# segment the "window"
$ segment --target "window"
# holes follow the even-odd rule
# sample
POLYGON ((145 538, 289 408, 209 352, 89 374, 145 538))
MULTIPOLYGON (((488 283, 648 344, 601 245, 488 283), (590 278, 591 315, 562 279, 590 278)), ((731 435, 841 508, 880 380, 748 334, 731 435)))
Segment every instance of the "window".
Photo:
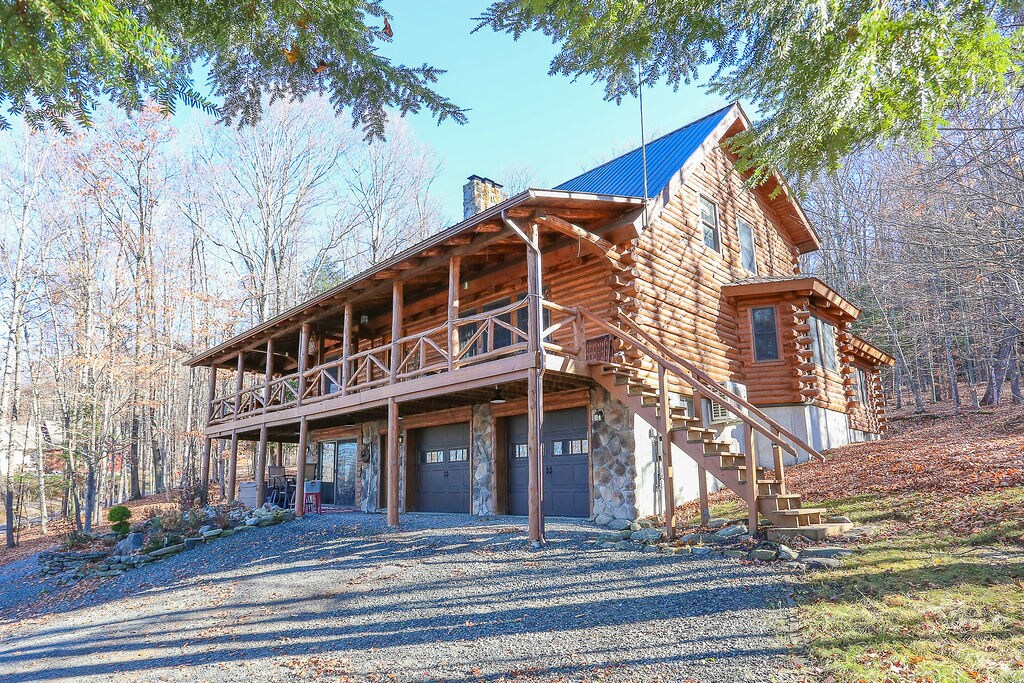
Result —
POLYGON ((743 268, 752 273, 756 274, 757 270, 755 254, 755 246, 753 229, 751 225, 741 218, 739 218, 737 224, 740 247, 741 264, 743 268))
POLYGON ((867 407, 868 403, 868 378, 867 374, 863 368, 857 367, 858 387, 861 404, 867 407))
POLYGON ((513 445, 512 454, 513 459, 524 459, 528 457, 528 448, 527 444, 523 443, 518 443, 513 445))
MULTIPOLYGON (((496 324, 493 327, 493 348, 497 349, 509 346, 512 342, 511 331, 508 329, 496 324)), ((510 299, 502 299, 483 306, 483 312, 490 312, 507 306, 511 303, 510 299)), ((510 312, 496 318, 509 325, 512 324, 510 312)), ((482 337, 483 348, 488 348, 487 335, 486 331, 482 337)))
MULTIPOLYGON (((467 349, 470 340, 476 334, 478 327, 478 323, 475 322, 461 325, 458 329, 459 343, 460 350, 464 351, 462 358, 468 358, 476 355, 480 340, 478 338, 471 347, 467 349)), ((469 317, 474 315, 478 312, 473 308, 472 310, 461 311, 460 317, 469 317)))
POLYGON ((468 449, 463 448, 459 449, 452 449, 448 451, 448 462, 465 462, 468 458, 468 449))
POLYGON ((702 231, 702 238, 705 245, 713 250, 718 251, 720 247, 717 207, 715 203, 703 196, 700 196, 700 219, 702 231))
POLYGON ((571 439, 569 440, 555 440, 552 444, 552 456, 578 455, 589 453, 589 444, 587 439, 571 439))
POLYGON ((836 351, 835 328, 831 325, 811 315, 807 320, 810 327, 809 335, 811 338, 812 362, 829 370, 836 372, 838 367, 836 351))
POLYGON ((776 310, 774 306, 751 308, 751 315, 753 336, 754 356, 755 361, 768 361, 779 360, 780 356, 779 352, 778 333, 776 319, 776 310))
POLYGON ((423 459, 423 463, 440 463, 444 462, 444 450, 429 450, 424 452, 423 459))

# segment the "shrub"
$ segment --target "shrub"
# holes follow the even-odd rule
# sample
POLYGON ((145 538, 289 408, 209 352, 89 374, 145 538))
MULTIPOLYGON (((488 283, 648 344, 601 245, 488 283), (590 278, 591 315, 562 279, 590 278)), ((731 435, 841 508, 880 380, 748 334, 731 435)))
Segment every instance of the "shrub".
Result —
POLYGON ((147 537, 144 545, 142 549, 142 553, 148 553, 161 548, 165 547, 165 537, 163 533, 153 533, 147 537))
POLYGON ((109 509, 107 516, 109 521, 112 522, 112 531, 121 536, 125 535, 130 531, 130 526, 127 520, 131 517, 131 510, 127 507, 123 505, 117 505, 109 509))

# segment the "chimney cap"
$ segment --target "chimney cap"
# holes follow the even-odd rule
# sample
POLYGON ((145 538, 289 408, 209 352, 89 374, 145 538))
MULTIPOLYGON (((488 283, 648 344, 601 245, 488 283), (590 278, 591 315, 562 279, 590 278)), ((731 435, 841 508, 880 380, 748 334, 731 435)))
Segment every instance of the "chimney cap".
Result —
POLYGON ((487 183, 499 188, 503 187, 503 185, 493 180, 479 175, 473 174, 466 179, 471 181, 478 180, 487 183))

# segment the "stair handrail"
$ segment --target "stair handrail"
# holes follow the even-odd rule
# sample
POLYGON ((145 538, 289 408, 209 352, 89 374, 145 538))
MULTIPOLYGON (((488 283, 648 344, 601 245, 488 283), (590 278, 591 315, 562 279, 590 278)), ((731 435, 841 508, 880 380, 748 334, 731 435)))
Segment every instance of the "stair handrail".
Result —
POLYGON ((693 387, 699 388, 711 396, 724 397, 737 405, 727 407, 733 408, 734 414, 756 431, 770 439, 792 455, 798 456, 797 449, 803 450, 811 456, 824 461, 825 457, 820 453, 748 401, 719 383, 702 370, 677 354, 644 330, 619 309, 616 309, 617 319, 632 329, 641 339, 636 339, 626 332, 596 315, 580 305, 577 310, 582 317, 594 323, 604 330, 646 352, 650 357, 670 370, 693 387), (768 425, 764 427, 744 413, 737 406, 745 409, 768 425), (779 437, 785 437, 790 443, 783 442, 779 437))

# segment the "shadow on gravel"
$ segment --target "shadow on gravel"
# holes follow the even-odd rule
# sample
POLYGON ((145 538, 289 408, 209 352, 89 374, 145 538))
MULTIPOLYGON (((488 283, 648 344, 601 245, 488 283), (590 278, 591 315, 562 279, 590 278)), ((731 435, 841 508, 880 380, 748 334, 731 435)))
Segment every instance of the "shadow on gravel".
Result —
MULTIPOLYGON (((466 525, 445 529, 415 529, 380 534, 379 524, 332 524, 320 519, 321 528, 300 524, 293 533, 251 531, 117 578, 71 608, 53 607, 65 617, 76 610, 129 598, 175 605, 180 591, 217 590, 230 583, 237 597, 212 606, 133 617, 124 613, 106 623, 89 620, 88 630, 66 620, 12 634, 0 648, 0 671, 12 681, 41 681, 138 674, 163 668, 339 652, 455 643, 526 634, 560 633, 603 627, 623 627, 623 632, 642 622, 715 616, 742 620, 744 611, 763 607, 778 597, 777 585, 757 584, 745 587, 709 585, 705 564, 669 557, 643 557, 646 575, 637 575, 638 556, 580 549, 582 536, 552 534, 553 544, 543 553, 508 554, 525 549, 521 537, 466 525), (283 582, 315 587, 315 591, 298 603, 295 598, 247 599, 247 586, 283 582), (392 579, 411 566, 427 570, 428 579, 404 585, 392 579), (145 654, 136 661, 102 661, 140 648, 140 637, 146 639, 145 654), (351 578, 341 584, 324 582, 319 577, 335 569, 351 578), (616 576, 615 595, 609 598, 608 575, 616 576), (188 653, 189 644, 200 644, 209 652, 188 653), (467 571, 473 572, 470 587, 459 576, 467 571), (510 588, 509 572, 517 576, 510 588)), ((732 638, 714 650, 699 650, 699 657, 729 659, 783 654, 783 648, 767 649, 732 638)), ((640 666, 680 659, 675 647, 620 661, 619 666, 640 666)), ((715 581, 742 582, 752 570, 732 562, 715 569, 715 581)), ((552 666, 529 674, 557 676, 579 670, 575 666, 552 666)), ((516 663, 493 657, 487 667, 513 672, 516 663)), ((466 680, 487 680, 489 676, 467 674, 466 680)), ((750 642, 764 644, 766 634, 750 642)))

